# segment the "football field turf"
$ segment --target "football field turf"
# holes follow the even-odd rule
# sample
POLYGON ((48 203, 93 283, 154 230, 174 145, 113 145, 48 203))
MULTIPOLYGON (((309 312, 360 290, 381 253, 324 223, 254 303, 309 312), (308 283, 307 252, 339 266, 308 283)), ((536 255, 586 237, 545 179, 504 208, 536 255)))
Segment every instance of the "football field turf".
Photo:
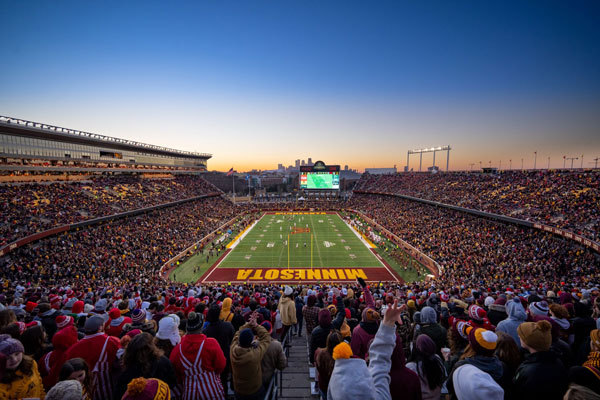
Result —
POLYGON ((226 252, 201 278, 201 282, 220 281, 218 282, 246 281, 287 281, 299 283, 303 281, 354 281, 358 275, 369 280, 397 280, 387 264, 371 249, 371 245, 335 213, 266 213, 253 225, 230 243, 226 252))

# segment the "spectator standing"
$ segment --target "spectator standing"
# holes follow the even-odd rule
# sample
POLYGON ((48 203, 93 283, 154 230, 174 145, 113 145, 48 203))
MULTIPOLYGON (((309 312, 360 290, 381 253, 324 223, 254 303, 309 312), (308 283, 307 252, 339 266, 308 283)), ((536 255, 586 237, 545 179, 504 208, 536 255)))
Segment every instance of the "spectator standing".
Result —
POLYGON ((226 366, 220 376, 225 396, 228 392, 228 385, 231 362, 230 361, 230 348, 235 332, 232 324, 226 321, 228 313, 225 319, 220 319, 220 315, 223 315, 222 310, 215 304, 208 309, 206 319, 207 323, 204 328, 203 332, 207 337, 216 339, 226 359, 226 366))
POLYGON ((155 340, 157 347, 164 351, 165 356, 170 357, 173 349, 177 344, 181 342, 181 337, 179 331, 180 318, 175 314, 170 314, 160 319, 158 324, 159 326, 158 332, 156 333, 155 340))
POLYGON ((517 345, 521 346, 519 336, 517 332, 518 326, 523 323, 527 319, 527 315, 523 306, 518 298, 514 298, 506 303, 506 309, 508 317, 504 320, 499 322, 496 328, 496 331, 504 332, 511 336, 517 345))
POLYGON ((0 336, 0 353, 5 357, 4 366, 0 380, 0 398, 9 399, 34 398, 43 398, 45 393, 41 377, 38 371, 37 363, 31 357, 24 354, 24 348, 20 341, 12 338, 8 335, 4 334, 0 336))
POLYGON ((600 393, 600 330, 596 329, 591 331, 590 336, 590 344, 591 350, 586 361, 584 362, 582 366, 575 366, 570 368, 569 373, 569 382, 577 384, 592 389, 595 393, 600 393))
MULTIPOLYGON (((277 369, 281 371, 287 367, 287 359, 284 353, 281 343, 277 340, 269 336, 270 342, 264 355, 261 362, 261 366, 263 386, 267 389, 270 381, 277 369)), ((270 321, 264 321, 261 325, 270 335, 272 331, 272 326, 270 321)))
POLYGON ((278 306, 278 310, 280 313, 283 326, 283 330, 281 336, 281 340, 285 345, 286 336, 291 327, 297 323, 296 311, 296 307, 293 298, 293 291, 291 287, 285 286, 283 295, 278 306))
POLYGON ((187 333, 171 353, 170 360, 175 369, 178 380, 178 389, 182 400, 204 399, 209 400, 224 400, 224 392, 219 375, 225 369, 226 359, 217 341, 201 333, 202 325, 202 320, 197 312, 190 312, 187 321, 187 333))
POLYGON ((420 335, 416 340, 410 362, 406 364, 407 368, 416 373, 419 377, 422 397, 423 400, 439 400, 443 383, 446 378, 446 372, 442 360, 436 353, 436 343, 427 335, 420 335))
POLYGON ((334 348, 333 355, 335 362, 334 369, 329 384, 327 396, 328 400, 356 399, 369 400, 386 400, 391 399, 390 388, 390 380, 391 358, 395 344, 395 322, 401 323, 401 308, 397 307, 397 299, 391 307, 387 309, 382 323, 369 349, 370 363, 368 367, 363 359, 351 358, 352 354, 350 346, 346 342, 341 343, 334 348))
POLYGON ((83 339, 71 346, 67 352, 65 359, 70 359, 79 357, 84 359, 91 370, 94 383, 94 399, 112 399, 113 381, 117 369, 116 364, 117 352, 120 347, 120 342, 118 338, 107 335, 102 331, 105 322, 103 318, 99 316, 93 316, 86 319, 84 328, 86 334, 83 339))
POLYGON ((302 312, 303 317, 305 322, 307 338, 310 343, 310 337, 314 328, 318 325, 318 317, 319 309, 316 305, 316 295, 312 294, 307 297, 307 304, 303 307, 302 312))
POLYGON ((529 352, 517 370, 514 380, 514 393, 516 399, 524 399, 541 398, 550 400, 554 399, 558 400, 562 398, 567 389, 568 383, 568 376, 567 371, 556 354, 550 351, 552 341, 551 332, 552 326, 548 321, 543 320, 536 322, 528 322, 521 324, 518 328, 518 332, 521 342, 521 347, 529 352))
POLYGON ((59 377, 59 381, 72 380, 78 380, 82 386, 83 394, 82 400, 91 400, 93 392, 93 384, 87 363, 81 358, 74 358, 65 362, 60 369, 59 377))
POLYGON ((139 333, 133 337, 127 346, 121 361, 123 370, 117 381, 114 393, 114 400, 120 400, 127 389, 127 384, 137 377, 151 378, 159 378, 168 384, 171 389, 175 389, 176 383, 175 371, 168 358, 165 357, 162 351, 155 346, 152 335, 145 333, 139 333))
POLYGON ((301 336, 303 321, 303 315, 302 311, 305 304, 300 295, 296 295, 294 299, 295 305, 296 310, 295 311, 297 322, 294 326, 294 333, 298 335, 298 337, 302 337, 301 336))
POLYGON ((243 400, 263 399, 265 391, 262 385, 262 379, 261 362, 270 342, 270 338, 269 334, 264 327, 257 325, 256 319, 258 314, 254 313, 247 324, 243 325, 235 335, 230 350, 234 387, 236 399, 243 400), (259 337, 257 345, 253 344, 255 335, 259 337))
POLYGON ((402 341, 399 335, 396 335, 396 342, 392 356, 392 363, 390 373, 391 382, 390 385, 390 391, 392 399, 418 400, 422 400, 422 393, 420 379, 418 375, 413 371, 406 367, 406 363, 402 341))
POLYGON ((329 383, 334 368, 333 349, 344 340, 340 332, 336 330, 333 330, 328 334, 326 347, 317 349, 315 357, 315 363, 317 374, 317 380, 321 397, 322 399, 327 400, 327 394, 329 383))

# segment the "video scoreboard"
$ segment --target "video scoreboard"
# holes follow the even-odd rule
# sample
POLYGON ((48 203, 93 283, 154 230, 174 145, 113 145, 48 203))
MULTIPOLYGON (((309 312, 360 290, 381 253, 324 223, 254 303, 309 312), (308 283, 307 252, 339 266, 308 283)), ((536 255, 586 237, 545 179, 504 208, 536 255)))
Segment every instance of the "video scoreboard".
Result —
POLYGON ((300 166, 300 189, 315 190, 339 190, 339 183, 340 165, 325 165, 322 161, 318 161, 312 166, 300 166))

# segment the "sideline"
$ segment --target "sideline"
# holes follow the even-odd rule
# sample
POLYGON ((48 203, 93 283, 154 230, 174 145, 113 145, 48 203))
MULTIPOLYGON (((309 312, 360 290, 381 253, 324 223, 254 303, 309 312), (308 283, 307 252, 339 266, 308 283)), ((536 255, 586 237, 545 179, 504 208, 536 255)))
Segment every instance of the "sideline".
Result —
POLYGON ((378 260, 388 272, 391 276, 395 278, 397 282, 400 282, 398 274, 394 271, 389 265, 376 251, 377 246, 374 245, 371 241, 366 238, 360 233, 352 226, 338 213, 338 215, 340 218, 351 230, 372 253, 378 260))

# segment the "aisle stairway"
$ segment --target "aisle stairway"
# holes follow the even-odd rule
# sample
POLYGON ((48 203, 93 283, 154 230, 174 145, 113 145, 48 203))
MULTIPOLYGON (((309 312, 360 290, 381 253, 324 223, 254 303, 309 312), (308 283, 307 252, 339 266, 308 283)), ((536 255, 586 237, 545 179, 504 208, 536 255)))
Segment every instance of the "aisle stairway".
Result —
POLYGON ((292 339, 292 345, 289 350, 288 366, 284 371, 282 381, 282 391, 279 399, 288 400, 314 400, 318 398, 317 396, 311 396, 311 386, 314 382, 314 375, 312 380, 309 373, 307 340, 305 336, 300 337, 294 336, 292 339))

